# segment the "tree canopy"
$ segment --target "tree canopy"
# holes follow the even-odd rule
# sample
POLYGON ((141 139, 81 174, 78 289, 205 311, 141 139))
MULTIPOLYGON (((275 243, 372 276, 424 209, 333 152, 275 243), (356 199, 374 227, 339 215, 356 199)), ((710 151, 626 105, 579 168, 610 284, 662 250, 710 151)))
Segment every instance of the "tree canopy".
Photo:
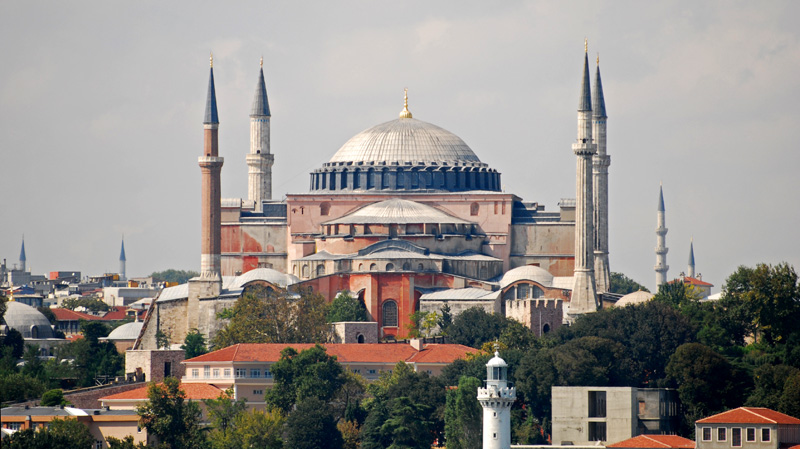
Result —
POLYGON ((168 270, 154 272, 150 275, 155 282, 164 282, 180 284, 186 283, 190 278, 198 277, 200 273, 190 270, 186 270, 166 269, 168 270))
POLYGON ((365 304, 357 298, 352 296, 350 292, 344 291, 338 294, 328 307, 327 322, 331 323, 335 322, 354 321, 368 321, 368 313, 365 304))
POLYGON ((609 292, 623 295, 641 290, 649 293, 648 289, 639 283, 629 278, 624 274, 616 272, 611 272, 609 276, 610 283, 609 286, 609 292))
POLYGON ((205 436, 200 425, 201 419, 201 413, 198 403, 186 400, 186 395, 180 386, 180 381, 173 377, 166 377, 162 383, 151 383, 148 387, 148 401, 135 408, 140 417, 140 421, 150 434, 155 435, 161 443, 172 449, 190 449, 203 446, 205 442, 205 436))

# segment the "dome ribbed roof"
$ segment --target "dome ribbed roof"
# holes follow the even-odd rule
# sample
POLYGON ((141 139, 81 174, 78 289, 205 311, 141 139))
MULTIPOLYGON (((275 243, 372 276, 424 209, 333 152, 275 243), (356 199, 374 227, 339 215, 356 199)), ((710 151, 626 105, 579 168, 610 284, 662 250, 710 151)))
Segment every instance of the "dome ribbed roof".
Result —
POLYGON ((654 296, 654 294, 640 290, 625 295, 620 298, 614 306, 621 307, 633 304, 639 304, 647 302, 651 300, 654 296))
POLYGON ((357 134, 345 143, 330 160, 330 163, 362 162, 369 163, 426 163, 441 163, 456 164, 465 162, 480 163, 479 159, 464 141, 454 134, 435 125, 412 118, 399 118, 370 128, 357 134))
POLYGON ((552 287, 553 285, 554 276, 546 270, 537 266, 528 265, 515 268, 505 273, 499 282, 502 289, 513 283, 520 280, 527 280, 536 282, 547 287, 552 287))
POLYGON ((139 335, 144 323, 140 321, 136 321, 134 322, 126 323, 116 328, 105 338, 102 340, 135 340, 139 335))
POLYGON ((7 309, 3 317, 3 322, 10 328, 16 329, 25 339, 36 338, 54 338, 53 330, 48 319, 40 312, 35 308, 16 301, 7 301, 7 309), (37 335, 32 335, 35 327, 37 335))

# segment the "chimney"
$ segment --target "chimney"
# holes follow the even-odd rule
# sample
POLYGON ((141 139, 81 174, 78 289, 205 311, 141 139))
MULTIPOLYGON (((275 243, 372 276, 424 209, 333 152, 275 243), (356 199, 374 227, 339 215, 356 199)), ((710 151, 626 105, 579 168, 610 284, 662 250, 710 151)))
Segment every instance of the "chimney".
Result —
POLYGON ((422 351, 424 346, 423 339, 419 338, 414 338, 410 340, 410 343, 411 347, 418 351, 422 351))

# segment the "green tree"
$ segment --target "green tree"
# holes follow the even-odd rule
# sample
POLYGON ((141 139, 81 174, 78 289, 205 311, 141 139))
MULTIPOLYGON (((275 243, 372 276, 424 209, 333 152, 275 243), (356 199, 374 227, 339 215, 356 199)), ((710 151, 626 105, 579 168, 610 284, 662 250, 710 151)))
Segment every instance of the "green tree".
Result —
POLYGON ((51 325, 55 325, 57 320, 56 316, 55 315, 50 307, 37 307, 37 310, 41 313, 47 318, 51 325))
POLYGON ((336 360, 335 356, 328 355, 324 347, 318 345, 298 353, 294 348, 288 347, 282 351, 280 360, 271 366, 274 382, 274 387, 266 391, 265 399, 268 405, 288 413, 293 406, 307 398, 315 398, 327 403, 334 397, 347 380, 344 369, 336 360))
POLYGON ((742 319, 750 322, 755 336, 758 340, 763 339, 770 344, 785 343, 791 335, 800 333, 800 326, 796 325, 800 317, 800 288, 797 274, 792 266, 784 262, 775 266, 760 263, 754 268, 741 266, 727 279, 720 302, 724 306, 739 312, 742 319))
POLYGON ((18 359, 22 357, 24 353, 24 346, 25 348, 24 339, 21 333, 15 329, 11 328, 7 332, 2 341, 4 347, 8 347, 12 350, 11 354, 13 358, 18 359))
POLYGON ((144 442, 134 443, 134 438, 131 434, 121 439, 119 439, 112 437, 107 438, 107 441, 109 449, 146 449, 150 448, 144 442))
POLYGON ((477 389, 483 384, 478 378, 463 376, 459 381, 457 390, 448 390, 445 409, 445 430, 447 449, 480 449, 482 442, 481 436, 482 422, 482 408, 477 399, 477 389))
POLYGON ((57 419, 51 420, 47 427, 36 430, 31 429, 21 430, 3 440, 3 448, 14 449, 91 449, 94 444, 94 439, 87 426, 73 419, 57 419))
POLYGON ((188 359, 202 355, 208 352, 206 346, 205 339, 202 333, 200 333, 198 329, 192 329, 185 338, 184 343, 181 347, 185 352, 185 358, 188 359))
POLYGON ((46 407, 54 406, 67 405, 67 402, 64 398, 62 389, 53 389, 45 392, 42 396, 40 404, 46 407))
POLYGON ((800 373, 800 369, 785 365, 774 365, 766 364, 757 368, 753 373, 754 385, 753 391, 747 400, 746 405, 760 407, 764 407, 776 410, 780 409, 786 383, 793 376, 800 373))
POLYGON ((384 423, 381 429, 382 433, 391 437, 391 443, 387 449, 430 449, 434 438, 432 431, 433 423, 426 418, 430 415, 430 407, 424 404, 417 403, 407 396, 402 396, 394 399, 390 402, 389 417, 384 423))
POLYGON ((611 272, 609 276, 610 280, 609 289, 609 293, 626 294, 641 290, 646 292, 650 292, 647 288, 621 273, 611 272))
POLYGON ((180 284, 187 283, 189 279, 200 276, 200 273, 190 270, 182 270, 169 269, 162 271, 154 272, 150 275, 155 282, 166 282, 180 284))
POLYGON ((218 449, 232 447, 229 443, 230 439, 231 427, 239 414, 243 413, 246 408, 246 399, 233 400, 233 388, 224 391, 217 399, 204 399, 203 402, 205 404, 209 419, 213 430, 209 437, 213 448, 218 449))
POLYGON ((474 307, 464 311, 455 317, 451 326, 448 327, 448 335, 453 343, 460 344, 476 348, 480 348, 483 343, 493 341, 499 337, 508 323, 508 319, 498 314, 488 313, 483 309, 479 307, 474 307))
POLYGON ((326 306, 324 297, 307 289, 298 292, 278 291, 266 287, 257 286, 248 288, 239 300, 235 304, 230 321, 214 338, 214 347, 220 348, 239 343, 321 343, 327 340, 329 329, 326 319, 326 306))
POLYGON ((288 417, 286 425, 287 430, 285 446, 295 449, 341 449, 343 445, 343 440, 328 405, 323 401, 315 397, 306 397, 299 402, 296 408, 288 417))
POLYGON ((107 337, 110 331, 109 327, 105 323, 98 321, 81 320, 79 323, 80 330, 84 337, 92 346, 96 346, 98 344, 99 338, 107 337))
POLYGON ((161 444, 170 449, 190 449, 204 446, 206 438, 200 426, 201 418, 201 410, 196 402, 186 401, 186 395, 180 386, 180 381, 173 377, 166 377, 163 383, 151 383, 148 387, 148 401, 135 409, 140 417, 140 422, 147 430, 151 434, 157 437, 161 444))
POLYGON ((0 322, 4 321, 3 320, 4 315, 7 309, 7 299, 5 295, 1 292, 0 293, 0 322))
POLYGON ((12 401, 17 402, 40 398, 46 388, 42 381, 38 379, 29 377, 19 373, 11 373, 4 376, 0 377, 0 402, 12 401))
POLYGON ((778 410, 791 416, 800 416, 800 373, 796 373, 789 377, 784 384, 784 391, 779 404, 778 410))
POLYGON ((232 449, 248 448, 271 449, 281 449, 283 446, 282 435, 286 418, 279 410, 274 409, 266 411, 261 411, 257 410, 247 411, 238 414, 234 420, 232 431, 230 433, 232 444, 228 447, 232 449))
POLYGON ((331 323, 335 322, 352 321, 368 321, 368 314, 365 304, 357 298, 355 298, 347 291, 339 292, 328 308, 327 322, 331 323))
POLYGON ((95 297, 71 297, 66 299, 62 303, 60 307, 72 310, 82 307, 92 312, 110 311, 110 306, 100 299, 95 297))
POLYGON ((359 436, 360 429, 358 424, 356 421, 342 420, 337 423, 337 428, 342 436, 343 442, 342 449, 358 449, 360 441, 359 436))
POLYGON ((448 335, 449 328, 452 323, 453 317, 449 304, 447 302, 440 308, 441 314, 437 323, 440 329, 440 335, 448 335))
POLYGON ((157 349, 169 349, 171 345, 171 332, 165 332, 160 329, 155 334, 156 345, 157 349))
POLYGON ((679 346, 669 361, 667 368, 667 379, 672 387, 677 387, 679 396, 685 411, 684 432, 689 433, 695 421, 705 416, 720 412, 727 408, 740 405, 747 393, 741 389, 739 375, 727 359, 704 345, 697 343, 689 343, 679 346))

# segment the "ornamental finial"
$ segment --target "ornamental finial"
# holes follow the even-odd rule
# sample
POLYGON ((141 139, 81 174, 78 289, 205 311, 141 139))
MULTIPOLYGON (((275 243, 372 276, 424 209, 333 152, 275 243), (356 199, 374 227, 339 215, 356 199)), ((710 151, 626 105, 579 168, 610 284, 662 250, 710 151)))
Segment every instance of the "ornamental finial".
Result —
POLYGON ((407 93, 408 89, 406 87, 404 90, 404 107, 399 116, 401 118, 412 118, 412 115, 408 109, 408 98, 407 93))
POLYGON ((588 38, 585 38, 585 52, 588 53, 588 38))
POLYGON ((263 68, 263 55, 260 60, 260 67, 263 68))
POLYGON ((210 52, 210 57, 209 59, 210 63, 210 67, 213 68, 213 52, 214 51, 210 52))
POLYGON ((597 53, 597 57, 596 62, 598 66, 599 64, 599 52, 597 53))

